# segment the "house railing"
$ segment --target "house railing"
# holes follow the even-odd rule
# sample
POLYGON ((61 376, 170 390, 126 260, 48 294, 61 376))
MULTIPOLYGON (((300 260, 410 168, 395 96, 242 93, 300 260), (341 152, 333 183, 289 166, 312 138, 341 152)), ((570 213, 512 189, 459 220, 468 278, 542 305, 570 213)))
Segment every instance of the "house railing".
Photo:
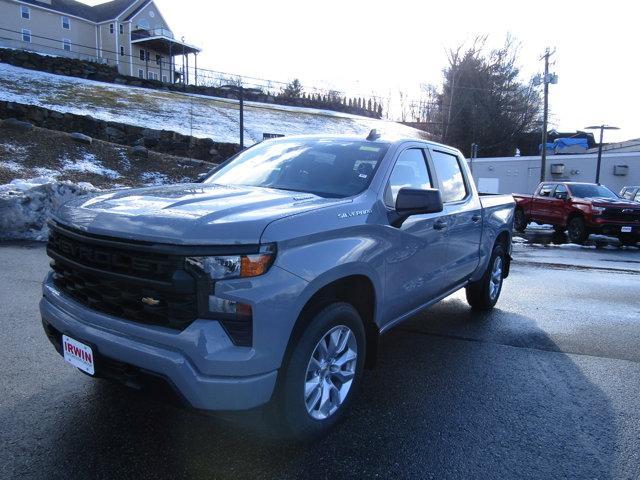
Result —
POLYGON ((153 37, 162 37, 174 40, 174 34, 168 29, 163 28, 147 29, 139 28, 132 31, 131 36, 131 40, 136 40, 153 37))

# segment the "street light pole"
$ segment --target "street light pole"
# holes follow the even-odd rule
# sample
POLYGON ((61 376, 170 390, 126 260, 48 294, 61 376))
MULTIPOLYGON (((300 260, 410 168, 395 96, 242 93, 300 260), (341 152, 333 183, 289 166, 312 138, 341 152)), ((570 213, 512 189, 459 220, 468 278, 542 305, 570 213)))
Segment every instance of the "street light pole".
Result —
POLYGON ((604 130, 619 130, 619 128, 614 126, 610 126, 603 124, 604 125, 586 127, 586 129, 593 130, 600 130, 599 144, 597 161, 596 172, 596 178, 595 183, 600 185, 600 178, 602 158, 603 140, 604 130))

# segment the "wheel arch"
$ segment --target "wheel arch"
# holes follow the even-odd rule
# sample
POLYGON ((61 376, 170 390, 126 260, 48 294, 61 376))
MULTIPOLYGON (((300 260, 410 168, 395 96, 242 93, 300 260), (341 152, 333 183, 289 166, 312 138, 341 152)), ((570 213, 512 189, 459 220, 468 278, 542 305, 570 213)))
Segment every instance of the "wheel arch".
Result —
POLYGON ((316 284, 306 296, 307 298, 297 318, 289 338, 283 361, 283 366, 288 361, 297 342, 314 316, 331 303, 340 302, 348 303, 355 308, 363 322, 366 336, 365 367, 370 368, 375 367, 379 333, 379 329, 375 321, 377 302, 379 298, 374 282, 368 275, 361 273, 353 273, 316 284))

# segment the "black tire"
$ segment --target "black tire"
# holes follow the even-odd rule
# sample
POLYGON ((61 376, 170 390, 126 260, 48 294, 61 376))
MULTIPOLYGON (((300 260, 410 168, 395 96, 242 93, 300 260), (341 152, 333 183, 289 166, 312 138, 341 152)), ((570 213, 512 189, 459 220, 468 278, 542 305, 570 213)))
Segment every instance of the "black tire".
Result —
POLYGON ((338 302, 324 308, 314 316, 297 342, 286 365, 282 370, 274 404, 280 437, 301 440, 319 437, 337 424, 344 417, 357 393, 363 372, 366 348, 366 339, 364 325, 356 309, 348 303, 338 302), (357 348, 357 357, 355 361, 355 374, 345 398, 335 412, 324 419, 316 419, 308 412, 305 400, 305 384, 307 380, 307 368, 319 342, 330 332, 340 326, 347 326, 353 334, 357 348))
POLYGON ((568 235, 570 242, 580 244, 584 243, 588 238, 589 234, 586 228, 584 221, 581 217, 573 217, 569 222, 567 227, 568 235))
POLYGON ((514 219, 514 229, 518 232, 524 232, 528 224, 524 211, 521 207, 515 210, 514 219))
POLYGON ((640 238, 636 235, 623 234, 618 237, 621 245, 624 246, 635 246, 640 242, 640 238))
POLYGON ((563 233, 566 231, 566 227, 564 226, 558 225, 554 225, 553 228, 555 233, 563 233))
POLYGON ((498 301, 501 291, 507 259, 507 255, 503 245, 497 243, 494 248, 486 270, 481 279, 476 282, 470 283, 466 288, 466 295, 467 301, 472 308, 476 310, 486 311, 492 309, 498 301), (493 289, 496 286, 492 279, 496 263, 499 258, 502 266, 497 291, 493 289))

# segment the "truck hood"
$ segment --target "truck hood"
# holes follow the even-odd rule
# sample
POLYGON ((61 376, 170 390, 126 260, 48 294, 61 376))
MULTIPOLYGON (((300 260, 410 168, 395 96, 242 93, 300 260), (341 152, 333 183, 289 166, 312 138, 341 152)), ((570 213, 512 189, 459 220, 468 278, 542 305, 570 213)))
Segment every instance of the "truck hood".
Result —
POLYGON ((582 199, 592 203, 593 206, 603 207, 622 208, 639 208, 638 203, 624 199, 615 199, 603 197, 594 197, 582 199))
POLYGON ((182 184, 177 185, 115 191, 79 198, 63 205, 54 216, 54 220, 69 227, 95 234, 126 239, 188 245, 258 244, 265 227, 274 220, 346 201, 342 199, 329 199, 310 194, 256 187, 234 186, 225 186, 214 184, 182 184))

